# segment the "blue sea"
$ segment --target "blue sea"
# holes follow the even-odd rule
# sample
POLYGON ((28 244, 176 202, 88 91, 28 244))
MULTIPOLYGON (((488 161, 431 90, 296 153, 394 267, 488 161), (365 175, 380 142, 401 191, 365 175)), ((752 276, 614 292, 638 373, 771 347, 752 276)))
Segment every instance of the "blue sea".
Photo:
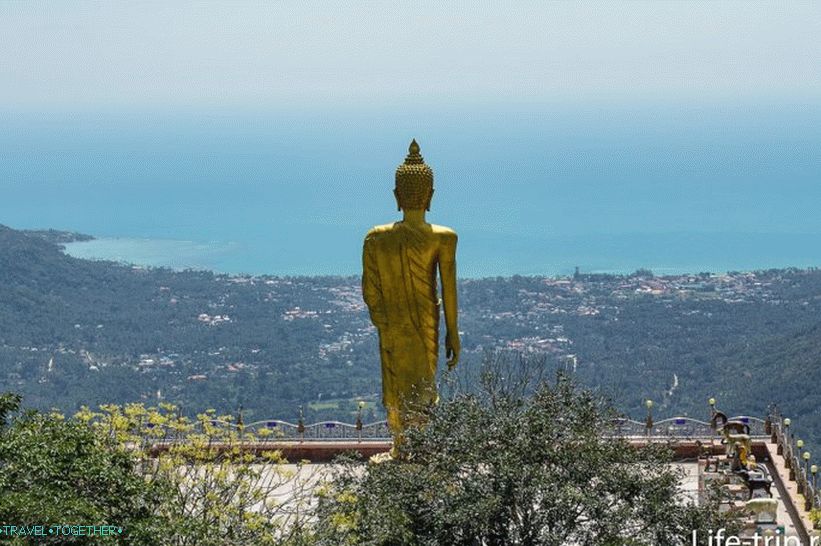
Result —
POLYGON ((461 277, 481 277, 520 274, 570 275, 577 265, 584 272, 629 272, 645 267, 659 274, 821 265, 821 108, 818 103, 728 100, 708 103, 601 101, 595 103, 481 104, 351 107, 287 107, 262 111, 144 111, 0 112, 0 223, 15 228, 54 228, 91 234, 98 239, 66 246, 71 255, 177 268, 206 268, 223 272, 284 275, 359 274, 362 237, 370 226, 399 219, 392 193, 394 169, 404 158, 411 138, 416 138, 435 173, 435 193, 429 221, 454 227, 459 233, 458 266, 461 277))

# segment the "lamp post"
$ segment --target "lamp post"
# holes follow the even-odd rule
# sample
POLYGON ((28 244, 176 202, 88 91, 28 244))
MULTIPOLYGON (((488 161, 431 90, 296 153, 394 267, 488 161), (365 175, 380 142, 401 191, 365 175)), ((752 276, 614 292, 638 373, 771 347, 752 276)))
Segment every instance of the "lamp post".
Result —
POLYGON ((810 467, 810 472, 812 476, 812 491, 810 496, 811 500, 811 508, 815 507, 815 500, 817 492, 817 478, 818 466, 814 464, 810 467))
POLYGON ((809 462, 811 458, 811 454, 809 451, 805 451, 802 457, 804 461, 805 465, 805 477, 807 481, 809 481, 810 471, 810 466, 809 462))
POLYGON ((363 400, 358 401, 358 406, 356 423, 356 427, 358 438, 358 442, 362 442, 362 432, 363 428, 362 415, 362 411, 365 405, 363 400))
MULTIPOLYGON (((777 455, 784 455, 784 444, 788 441, 789 435, 789 428, 791 424, 791 420, 788 418, 783 419, 784 433, 782 440, 777 447, 777 455)), ((785 457, 786 461, 785 462, 788 469, 789 467, 789 460, 785 457)))
POLYGON ((713 396, 708 399, 708 404, 710 408, 710 418, 711 428, 715 429, 715 423, 713 419, 716 413, 716 400, 713 396))
POLYGON ((299 407, 299 417, 297 429, 300 439, 301 444, 304 440, 305 427, 304 420, 304 409, 301 404, 299 407))
MULTIPOLYGON (((789 480, 796 480, 798 472, 799 474, 802 457, 802 450, 804 446, 804 440, 798 439, 795 444, 795 445, 798 450, 796 458, 793 462, 790 467, 790 473, 789 480)), ((798 479, 798 487, 797 487, 799 494, 803 494, 802 480, 798 479)), ((792 460, 792 452, 790 457, 792 460)))
POLYGON ((796 465, 795 461, 798 460, 798 465, 800 468, 800 463, 802 456, 802 450, 804 446, 804 442, 802 439, 798 439, 795 443, 795 447, 796 447, 798 451, 795 459, 793 459, 793 454, 791 449, 789 456, 790 460, 790 480, 794 480, 796 475, 796 465))
POLYGON ((653 426, 653 422, 652 413, 653 402, 651 399, 647 399, 645 403, 647 410, 646 425, 647 433, 648 437, 653 426))
POLYGON ((809 479, 810 469, 809 462, 812 454, 808 451, 805 451, 802 457, 805 464, 805 472, 802 480, 799 481, 803 484, 804 492, 799 492, 805 496, 805 508, 808 512, 812 507, 812 498, 814 491, 810 491, 809 479))

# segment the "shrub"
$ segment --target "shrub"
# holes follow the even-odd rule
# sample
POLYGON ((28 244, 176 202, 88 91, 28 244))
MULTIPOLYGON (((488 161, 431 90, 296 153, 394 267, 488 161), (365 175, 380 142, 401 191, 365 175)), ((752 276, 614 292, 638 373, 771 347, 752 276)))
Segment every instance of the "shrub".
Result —
POLYGON ((696 506, 686 502, 679 489, 682 475, 671 464, 672 450, 661 444, 636 449, 623 439, 605 436, 615 414, 607 401, 562 375, 552 384, 533 372, 540 367, 524 361, 517 366, 500 361, 485 365, 475 389, 451 384, 448 395, 428 414, 428 426, 410 431, 407 436, 408 460, 369 464, 357 460, 342 463, 321 502, 318 510, 317 539, 320 544, 380 545, 600 545, 690 544, 692 529, 705 530, 731 526, 719 516, 716 504, 696 506))

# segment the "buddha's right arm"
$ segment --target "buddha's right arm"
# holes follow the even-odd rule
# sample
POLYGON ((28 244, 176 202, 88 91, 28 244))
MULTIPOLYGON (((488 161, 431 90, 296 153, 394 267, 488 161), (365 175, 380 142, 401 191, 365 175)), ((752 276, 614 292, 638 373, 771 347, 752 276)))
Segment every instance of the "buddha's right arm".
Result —
POLYGON ((370 239, 366 237, 363 248, 363 265, 362 288, 363 298, 368 308, 371 320, 376 327, 380 330, 385 324, 385 314, 383 305, 382 290, 377 264, 370 239))

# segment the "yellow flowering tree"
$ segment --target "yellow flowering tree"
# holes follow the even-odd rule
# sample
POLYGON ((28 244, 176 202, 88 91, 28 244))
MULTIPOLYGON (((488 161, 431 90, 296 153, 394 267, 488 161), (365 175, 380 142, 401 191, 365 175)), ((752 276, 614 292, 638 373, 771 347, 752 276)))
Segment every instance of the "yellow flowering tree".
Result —
POLYGON ((0 431, 0 523, 16 525, 112 525, 122 530, 110 536, 11 537, 9 544, 114 544, 170 546, 265 545, 295 546, 304 543, 302 533, 310 513, 312 493, 317 477, 306 474, 302 461, 290 465, 272 445, 276 435, 266 429, 255 434, 225 415, 209 410, 192 419, 182 416, 173 404, 146 407, 142 404, 104 405, 97 412, 86 408, 67 418, 56 412, 48 413, 29 411, 7 418, 16 411, 19 397, 4 396, 0 431))

